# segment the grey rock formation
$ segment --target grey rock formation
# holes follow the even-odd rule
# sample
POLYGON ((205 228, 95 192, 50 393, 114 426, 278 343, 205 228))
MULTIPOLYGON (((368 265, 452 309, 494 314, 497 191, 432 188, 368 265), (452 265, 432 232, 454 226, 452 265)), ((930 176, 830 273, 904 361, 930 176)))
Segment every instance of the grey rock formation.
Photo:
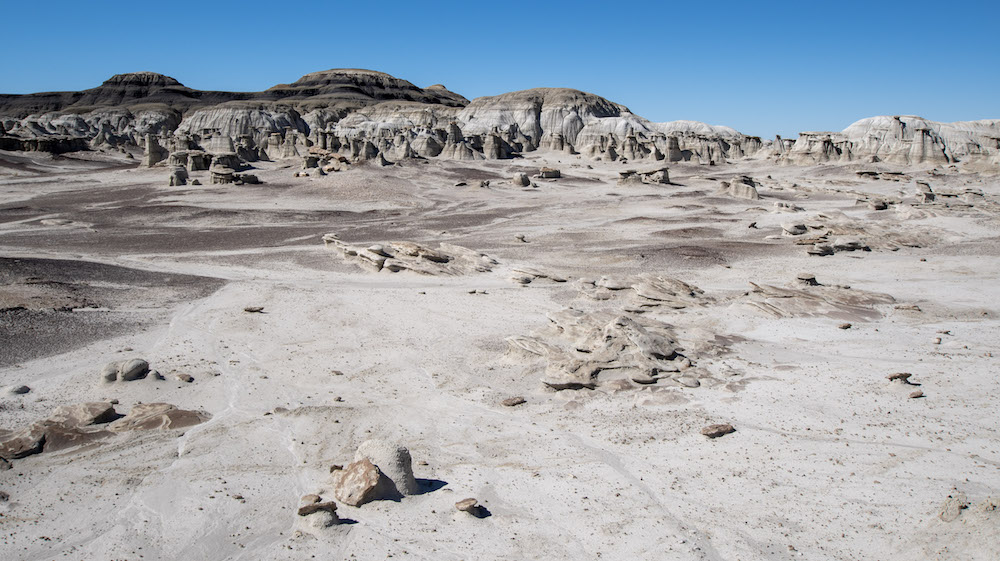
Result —
POLYGON ((181 186, 187 184, 188 174, 187 169, 183 166, 172 166, 168 181, 168 186, 181 186))
POLYGON ((140 358, 128 359, 130 360, 117 361, 109 363, 102 369, 100 374, 102 381, 106 382, 125 381, 131 381, 143 378, 149 373, 149 366, 148 362, 140 358))
POLYGON ((628 170, 619 173, 618 185, 641 184, 670 184, 668 168, 662 167, 642 171, 628 170))
MULTIPOLYGON (((147 141, 148 134, 164 140, 170 151, 202 150, 211 154, 233 152, 246 162, 301 157, 313 146, 357 160, 373 160, 380 152, 388 161, 437 157, 460 160, 507 159, 536 149, 610 160, 720 163, 741 158, 773 158, 788 164, 803 164, 882 161, 904 165, 926 165, 977 160, 994 167, 1000 161, 1000 120, 938 123, 911 116, 874 117, 858 121, 841 132, 804 132, 795 141, 778 137, 769 142, 724 127, 689 121, 654 123, 632 113, 628 108, 587 92, 562 88, 539 88, 468 100, 438 85, 423 89, 383 73, 356 69, 337 69, 307 74, 291 84, 280 84, 261 92, 212 92, 189 89, 173 78, 149 72, 116 75, 97 88, 83 91, 0 96, 0 149, 52 151, 145 149, 144 166, 164 160, 159 144, 147 141)), ((191 171, 208 167, 189 164, 191 171)))
POLYGON ((392 483, 396 491, 401 495, 412 495, 419 491, 413 474, 411 457, 408 449, 400 445, 383 440, 373 439, 363 442, 359 447, 355 456, 355 461, 366 459, 376 466, 392 483))
POLYGON ((885 162, 903 165, 932 165, 963 161, 989 161, 1000 153, 1000 120, 990 120, 943 123, 931 121, 915 116, 877 116, 856 121, 841 132, 805 132, 789 147, 788 142, 779 138, 771 146, 771 151, 783 162, 800 165, 834 162, 885 162))
POLYGON ((335 234, 328 234, 323 237, 326 246, 337 251, 346 259, 368 269, 395 273, 405 271, 429 275, 460 275, 490 271, 498 262, 487 255, 459 246, 442 243, 435 249, 411 242, 392 242, 366 247, 352 246, 344 242, 335 234))
POLYGON ((159 143, 157 137, 151 134, 145 134, 144 151, 140 165, 144 167, 150 167, 168 158, 169 154, 168 150, 162 147, 159 143))
POLYGON ((729 183, 723 181, 722 186, 726 194, 738 198, 754 200, 759 200, 759 195, 756 188, 757 184, 750 176, 738 176, 733 178, 729 183))

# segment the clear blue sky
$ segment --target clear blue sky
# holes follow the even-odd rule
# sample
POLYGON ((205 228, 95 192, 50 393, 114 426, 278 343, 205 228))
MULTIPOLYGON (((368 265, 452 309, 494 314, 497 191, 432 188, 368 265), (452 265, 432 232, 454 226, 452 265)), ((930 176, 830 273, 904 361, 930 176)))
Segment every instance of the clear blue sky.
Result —
POLYGON ((438 82, 469 98, 541 86, 578 88, 609 98, 654 121, 689 119, 731 126, 749 134, 793 136, 804 130, 839 130, 860 118, 881 114, 917 114, 940 122, 1000 117, 1000 2, 852 1, 700 2, 591 1, 569 2, 369 2, 249 1, 226 4, 209 0, 158 2, 0 0, 4 52, 0 60, 0 93, 89 89, 115 73, 149 70, 173 76, 189 87, 200 89, 254 91, 293 81, 308 72, 344 66, 384 71, 424 87, 438 82))

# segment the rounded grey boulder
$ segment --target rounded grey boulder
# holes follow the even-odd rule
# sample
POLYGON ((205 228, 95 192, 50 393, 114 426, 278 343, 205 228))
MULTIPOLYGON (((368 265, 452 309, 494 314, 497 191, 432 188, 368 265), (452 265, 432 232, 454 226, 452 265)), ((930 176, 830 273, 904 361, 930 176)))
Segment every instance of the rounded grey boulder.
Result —
POLYGON ((410 453, 406 447, 382 440, 374 439, 363 442, 359 447, 355 456, 355 462, 366 458, 379 469, 395 486, 400 495, 413 495, 419 491, 412 469, 412 461, 410 453))
POLYGON ((135 358, 125 361, 117 361, 109 363, 102 368, 100 375, 103 382, 113 382, 117 380, 126 381, 131 381, 141 379, 147 376, 150 371, 148 362, 140 358, 135 358))
POLYGON ((121 362, 112 362, 105 365, 100 372, 100 376, 102 381, 109 382, 113 382, 117 380, 120 366, 121 362))
POLYGON ((143 378, 149 371, 149 363, 145 360, 136 358, 127 361, 123 363, 120 369, 120 376, 123 381, 130 381, 143 378))

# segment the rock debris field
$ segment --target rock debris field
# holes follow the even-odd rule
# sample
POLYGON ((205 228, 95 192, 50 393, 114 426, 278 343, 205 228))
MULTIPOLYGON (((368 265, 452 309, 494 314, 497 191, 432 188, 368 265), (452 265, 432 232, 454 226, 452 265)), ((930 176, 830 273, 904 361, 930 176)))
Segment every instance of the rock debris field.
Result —
POLYGON ((705 559, 952 559, 1000 559, 1000 336, 1000 168, 993 122, 934 123, 909 117, 870 118, 840 133, 804 133, 801 139, 765 141, 696 122, 650 123, 617 104, 574 90, 532 90, 470 101, 439 86, 423 89, 380 73, 332 71, 251 95, 201 91, 200 105, 173 99, 188 89, 150 73, 118 76, 82 97, 5 96, 0 106, 0 380, 0 559, 705 559), (380 89, 377 101, 333 87, 351 81, 380 89))

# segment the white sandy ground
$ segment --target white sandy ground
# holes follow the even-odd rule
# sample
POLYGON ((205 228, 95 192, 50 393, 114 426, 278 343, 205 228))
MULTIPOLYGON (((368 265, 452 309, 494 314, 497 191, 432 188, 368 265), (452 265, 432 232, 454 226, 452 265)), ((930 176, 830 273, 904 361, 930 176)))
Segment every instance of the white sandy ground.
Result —
MULTIPOLYGON (((292 179, 293 166, 262 163, 260 187, 166 187, 164 170, 115 170, 66 178, 0 170, 0 203, 30 205, 35 197, 53 192, 155 186, 157 203, 208 209, 315 211, 397 209, 343 234, 362 245, 395 239, 455 243, 492 255, 501 263, 493 272, 452 278, 368 272, 342 260, 313 234, 298 234, 266 247, 139 248, 135 251, 21 241, 46 228, 70 242, 95 230, 92 224, 45 227, 34 218, 0 223, 0 256, 77 259, 226 279, 227 284, 207 298, 178 304, 143 331, 0 369, 0 385, 28 384, 33 390, 24 396, 1 396, 0 427, 10 429, 43 417, 56 405, 118 398, 120 412, 139 402, 162 401, 212 414, 210 422, 187 429, 124 434, 86 447, 24 458, 0 474, 0 489, 11 497, 0 505, 0 559, 544 559, 858 559, 1000 559, 1000 512, 980 513, 975 506, 1000 494, 1000 320, 999 179, 955 172, 928 178, 936 191, 973 185, 988 194, 973 210, 925 209, 925 218, 903 218, 896 209, 873 214, 850 193, 913 194, 914 183, 861 180, 850 169, 776 167, 755 161, 717 167, 672 165, 673 186, 616 186, 613 180, 624 166, 552 154, 510 162, 436 162, 292 179), (577 277, 656 272, 699 286, 716 304, 646 314, 674 325, 679 335, 708 332, 733 339, 726 352, 697 361, 713 378, 697 388, 655 386, 555 392, 540 384, 543 364, 510 352, 504 339, 545 328, 546 314, 586 303, 572 283, 535 282, 523 288, 508 280, 517 264, 577 277), (358 444, 374 436, 398 441, 411 449, 417 478, 430 481, 424 494, 337 510, 350 523, 308 532, 295 512, 300 495, 317 492, 331 497, 330 465, 349 463, 358 444), (880 305, 875 319, 829 316, 767 317, 738 304, 750 282, 785 286, 806 270, 825 283, 885 294, 922 312, 880 305), (812 257, 779 235, 778 224, 834 210, 864 221, 929 233, 932 241, 921 247, 812 257), (663 255, 656 249, 679 239, 653 232, 689 226, 717 229, 713 242, 755 242, 706 258, 663 255), (141 355, 168 378, 112 385, 97 383, 104 362, 141 355), (494 178, 487 189, 471 178, 537 168, 547 162, 570 176, 527 192, 494 178), (762 180, 760 202, 719 196, 716 181, 739 173, 762 180), (957 489, 974 505, 951 523, 938 519, 942 502, 957 489), (492 514, 480 520, 454 510, 455 501, 475 496, 492 514), (698 432, 703 426, 730 422, 738 432, 711 441, 698 432), (892 372, 911 372, 920 388, 887 382, 892 372), (776 199, 803 206, 803 213, 772 213, 776 199), (509 409, 498 402, 518 394, 528 403, 509 409), (191 385, 173 380, 175 372, 194 375, 191 385), (242 312, 249 305, 264 306, 263 315, 242 312), (452 186, 467 175, 470 187, 452 186), (926 398, 907 398, 917 388, 926 398)), ((158 225, 188 232, 258 224, 235 213, 158 225)), ((332 217, 315 232, 341 232, 345 226, 332 217)), ((689 245, 717 250, 701 237, 689 245)))

